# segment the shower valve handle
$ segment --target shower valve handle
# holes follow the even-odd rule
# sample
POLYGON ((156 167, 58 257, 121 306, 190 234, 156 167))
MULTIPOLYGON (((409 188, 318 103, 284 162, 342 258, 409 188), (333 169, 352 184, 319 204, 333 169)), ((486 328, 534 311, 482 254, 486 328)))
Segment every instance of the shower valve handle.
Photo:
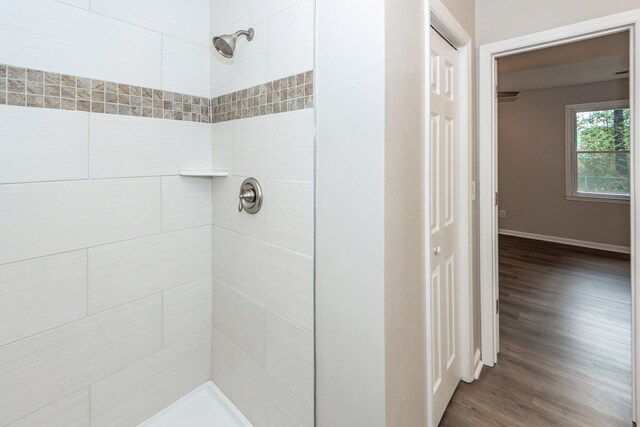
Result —
POLYGON ((239 195, 239 200, 238 211, 241 212, 243 208, 242 201, 245 200, 251 203, 256 201, 256 194, 254 190, 252 189, 248 189, 239 195))

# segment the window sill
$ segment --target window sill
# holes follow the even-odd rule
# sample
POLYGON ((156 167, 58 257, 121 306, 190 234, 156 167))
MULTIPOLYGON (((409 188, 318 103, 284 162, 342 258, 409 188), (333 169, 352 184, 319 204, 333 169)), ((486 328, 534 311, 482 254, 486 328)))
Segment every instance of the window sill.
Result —
POLYGON ((630 198, 612 198, 602 197, 582 196, 568 195, 564 197, 569 201, 593 202, 603 203, 618 204, 630 204, 630 198))

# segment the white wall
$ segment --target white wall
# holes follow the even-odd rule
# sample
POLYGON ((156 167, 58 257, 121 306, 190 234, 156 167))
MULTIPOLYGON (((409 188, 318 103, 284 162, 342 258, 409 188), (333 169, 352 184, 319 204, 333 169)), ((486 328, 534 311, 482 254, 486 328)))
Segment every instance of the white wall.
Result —
MULTIPOLYGON (((300 110, 217 123, 212 126, 214 168, 230 170, 230 177, 213 181, 213 274, 214 278, 213 355, 213 379, 255 426, 311 426, 314 422, 314 233, 313 215, 314 201, 314 109, 300 110), (264 201, 261 211, 254 215, 237 211, 239 185, 248 176, 254 176, 262 185, 264 201)), ((313 0, 250 1, 238 0, 212 0, 212 35, 224 34, 251 27, 256 31, 253 41, 239 40, 234 59, 229 62, 212 50, 211 62, 212 96, 218 96, 313 69, 313 0)))
MULTIPOLYGON (((0 109, 0 329, 0 425, 135 425, 211 377, 211 181, 177 177, 179 169, 211 167, 211 125, 206 124, 2 105, 0 109)), ((0 63, 199 95, 209 97, 209 5, 207 0, 177 2, 89 0, 30 0, 0 4, 0 63)))
POLYGON ((640 5, 637 0, 613 0, 609 1, 593 0, 580 0, 579 2, 550 0, 539 0, 535 1, 525 0, 476 0, 476 13, 477 43, 480 45, 558 27, 624 11, 640 8, 640 5))
POLYGON ((321 427, 336 426, 384 426, 386 417, 385 372, 384 206, 385 158, 385 2, 381 0, 362 0, 346 2, 339 0, 324 0, 317 3, 316 30, 317 145, 316 158, 316 306, 317 425, 321 427))

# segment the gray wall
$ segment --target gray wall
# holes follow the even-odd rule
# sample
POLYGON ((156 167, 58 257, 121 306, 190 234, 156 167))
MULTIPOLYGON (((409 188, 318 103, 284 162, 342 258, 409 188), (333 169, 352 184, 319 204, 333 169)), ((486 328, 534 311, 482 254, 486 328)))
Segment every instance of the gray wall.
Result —
POLYGON ((425 225, 424 196, 414 199, 416 194, 424 195, 424 98, 422 89, 424 85, 424 40, 422 36, 425 27, 422 2, 418 0, 386 0, 386 52, 385 79, 386 83, 385 142, 385 316, 386 416, 388 426, 414 426, 423 424, 426 413, 425 378, 426 372, 425 287, 425 260, 424 245, 425 225), (413 203, 413 208, 407 209, 407 203, 413 203), (406 33, 415 35, 407 40, 406 33))
POLYGON ((565 105, 604 101, 628 98, 628 80, 613 81, 522 92, 515 102, 499 102, 499 176, 500 210, 507 210, 507 218, 500 218, 500 228, 504 229, 627 247, 630 239, 630 224, 629 205, 597 202, 571 201, 565 199, 565 105))

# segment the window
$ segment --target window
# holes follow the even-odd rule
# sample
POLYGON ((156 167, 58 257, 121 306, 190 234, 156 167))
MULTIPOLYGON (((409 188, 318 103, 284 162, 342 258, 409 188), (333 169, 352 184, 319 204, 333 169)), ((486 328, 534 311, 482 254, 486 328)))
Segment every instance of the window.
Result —
POLYGON ((630 113, 628 100, 588 104, 568 105, 566 109, 566 125, 567 129, 566 148, 566 197, 571 200, 581 200, 615 202, 621 203, 628 202, 630 193, 630 113))

